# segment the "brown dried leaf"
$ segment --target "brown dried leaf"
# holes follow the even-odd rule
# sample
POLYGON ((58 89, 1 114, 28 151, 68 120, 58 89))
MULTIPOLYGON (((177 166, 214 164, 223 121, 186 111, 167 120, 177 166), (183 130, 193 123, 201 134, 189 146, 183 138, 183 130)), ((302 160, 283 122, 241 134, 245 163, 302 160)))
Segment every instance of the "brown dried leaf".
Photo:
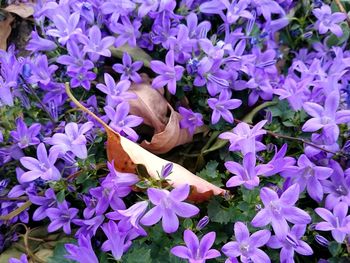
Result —
POLYGON ((0 49, 5 50, 7 49, 7 40, 11 33, 12 28, 11 27, 11 23, 13 22, 14 18, 9 12, 6 16, 6 17, 4 20, 0 21, 0 49))
POLYGON ((164 97, 159 90, 153 89, 147 76, 148 75, 143 75, 144 83, 138 84, 134 83, 129 90, 136 94, 138 98, 130 101, 130 113, 144 118, 144 123, 154 128, 154 134, 150 142, 148 141, 142 141, 141 146, 150 151, 157 154, 166 153, 175 147, 189 142, 192 140, 192 136, 187 129, 180 129, 180 125, 181 115, 173 109, 164 97), (168 112, 170 112, 170 116, 168 118, 168 112))
POLYGON ((150 151, 154 153, 160 154, 161 153, 165 153, 169 151, 175 147, 192 141, 192 136, 187 129, 181 129, 180 126, 181 115, 172 108, 170 104, 167 105, 171 113, 167 124, 164 130, 160 132, 153 135, 151 142, 145 141, 141 142, 141 146, 150 151))
POLYGON ((138 98, 129 101, 130 107, 130 113, 141 117, 144 119, 144 123, 154 128, 156 134, 164 130, 167 122, 168 122, 167 118, 168 104, 162 94, 157 90, 152 88, 149 83, 145 82, 140 84, 133 83, 130 89, 130 91, 136 94, 138 98))
POLYGON ((7 7, 2 10, 15 14, 25 19, 33 15, 34 12, 33 3, 21 3, 17 5, 15 4, 8 5, 7 7))
MULTIPOLYGON (((69 87, 68 82, 66 85, 66 91, 68 95, 79 108, 93 117, 104 127, 107 133, 107 154, 109 162, 113 161, 117 171, 124 172, 136 173, 137 164, 141 164, 145 166, 149 175, 155 179, 159 179, 157 171, 161 171, 162 167, 169 163, 169 161, 163 159, 146 150, 139 145, 120 135, 112 129, 98 117, 81 104, 72 94, 69 87)), ((173 169, 171 174, 167 178, 170 184, 174 187, 185 184, 189 184, 191 186, 192 190, 189 200, 199 202, 207 200, 213 195, 223 195, 226 191, 218 187, 195 175, 183 167, 173 162, 173 169)))

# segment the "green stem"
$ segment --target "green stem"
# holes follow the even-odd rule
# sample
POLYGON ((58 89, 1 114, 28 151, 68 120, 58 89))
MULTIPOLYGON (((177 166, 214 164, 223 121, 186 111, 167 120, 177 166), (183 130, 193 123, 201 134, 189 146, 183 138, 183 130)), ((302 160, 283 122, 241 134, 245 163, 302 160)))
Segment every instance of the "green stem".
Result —
POLYGON ((28 208, 32 205, 32 202, 28 200, 29 201, 27 201, 21 206, 16 209, 10 213, 4 216, 0 216, 0 220, 7 221, 12 219, 28 208))

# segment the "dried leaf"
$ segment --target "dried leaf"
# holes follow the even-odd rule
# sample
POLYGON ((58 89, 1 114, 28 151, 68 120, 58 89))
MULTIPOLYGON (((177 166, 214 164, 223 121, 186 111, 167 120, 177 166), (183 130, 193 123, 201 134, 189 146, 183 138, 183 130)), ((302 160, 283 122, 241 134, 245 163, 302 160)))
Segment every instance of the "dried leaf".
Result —
POLYGON ((9 5, 5 8, 3 10, 17 15, 23 18, 27 18, 33 15, 34 12, 33 3, 21 3, 19 4, 13 4, 9 5))
POLYGON ((6 17, 4 20, 0 21, 0 49, 5 50, 7 49, 7 40, 11 33, 11 23, 13 22, 14 18, 9 12, 6 16, 6 17))
POLYGON ((137 84, 132 84, 130 91, 136 94, 138 98, 130 101, 130 113, 144 118, 144 123, 154 128, 154 134, 150 142, 148 141, 142 141, 141 146, 150 151, 157 154, 166 153, 175 147, 189 142, 192 140, 192 136, 187 129, 180 129, 180 125, 181 115, 173 109, 164 97, 159 90, 153 89, 146 74, 143 77, 145 83, 137 84), (168 112, 170 112, 170 116, 168 118, 168 112))
MULTIPOLYGON (((107 133, 107 155, 110 162, 114 160, 115 169, 122 172, 136 173, 137 165, 140 164, 144 165, 147 170, 148 174, 154 178, 159 179, 157 171, 161 171, 162 167, 169 163, 169 161, 163 159, 146 150, 139 145, 120 135, 112 129, 97 116, 82 105, 71 93, 68 82, 66 85, 66 93, 79 108, 93 117, 104 127, 107 133)), ((175 163, 174 162, 172 173, 167 178, 170 184, 174 187, 185 184, 189 184, 192 189, 189 199, 198 202, 208 200, 213 195, 223 195, 226 191, 218 187, 195 175, 183 167, 175 163)))
POLYGON ((163 131, 168 121, 167 115, 168 107, 168 103, 160 92, 159 90, 153 89, 147 81, 145 76, 142 76, 145 82, 140 84, 133 83, 129 90, 137 95, 137 99, 133 99, 129 101, 130 107, 130 113, 141 117, 144 119, 144 123, 154 128, 156 133, 163 131))
POLYGON ((151 142, 145 141, 141 142, 141 146, 150 151, 154 153, 165 153, 169 151, 175 147, 192 141, 192 136, 187 129, 180 129, 180 125, 181 115, 172 108, 170 104, 167 105, 171 113, 167 124, 165 128, 162 132, 156 133, 153 136, 151 142))

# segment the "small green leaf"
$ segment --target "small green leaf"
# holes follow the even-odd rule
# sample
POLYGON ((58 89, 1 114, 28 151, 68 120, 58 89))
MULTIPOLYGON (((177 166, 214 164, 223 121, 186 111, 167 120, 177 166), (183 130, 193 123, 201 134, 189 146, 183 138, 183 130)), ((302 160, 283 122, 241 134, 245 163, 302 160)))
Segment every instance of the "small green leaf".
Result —
POLYGON ((339 242, 334 241, 332 242, 330 242, 328 248, 330 252, 334 257, 338 255, 341 250, 341 244, 337 243, 339 242))
POLYGON ((64 245, 67 243, 74 243, 76 242, 73 238, 72 240, 71 238, 72 242, 68 242, 64 243, 64 242, 57 243, 57 244, 55 247, 52 257, 48 258, 48 259, 47 263, 72 263, 76 262, 72 260, 66 258, 65 255, 67 255, 67 252, 64 245))
POLYGON ((56 194, 57 200, 60 204, 61 203, 65 200, 65 190, 63 189, 56 194))
POLYGON ((190 218, 186 218, 183 222, 183 227, 187 229, 191 229, 193 226, 193 222, 190 218))

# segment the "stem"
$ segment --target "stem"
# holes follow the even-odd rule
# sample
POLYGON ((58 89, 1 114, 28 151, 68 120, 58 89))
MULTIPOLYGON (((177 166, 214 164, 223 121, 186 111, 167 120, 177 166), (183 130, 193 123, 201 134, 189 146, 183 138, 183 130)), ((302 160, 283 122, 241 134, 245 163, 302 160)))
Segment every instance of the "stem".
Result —
POLYGON ((7 221, 12 219, 31 206, 32 202, 28 200, 29 201, 27 201, 21 206, 16 209, 10 213, 4 216, 0 216, 0 220, 2 220, 7 221))
POLYGON ((106 131, 108 130, 114 133, 114 131, 101 119, 91 111, 81 104, 74 96, 71 91, 69 83, 65 83, 65 86, 66 92, 69 98, 75 103, 78 108, 91 116, 97 121, 104 127, 106 131))
POLYGON ((253 121, 254 116, 261 110, 268 107, 276 105, 278 103, 275 101, 268 101, 261 104, 256 107, 241 120, 249 124, 251 124, 253 121))
POLYGON ((347 13, 347 12, 344 7, 340 0, 335 0, 335 2, 338 7, 340 11, 346 15, 346 19, 349 26, 350 28, 350 19, 347 13))
POLYGON ((50 119, 52 123, 56 123, 56 122, 51 115, 49 110, 48 110, 46 106, 41 100, 38 96, 33 88, 23 77, 23 76, 20 75, 20 77, 26 86, 28 87, 32 94, 41 106, 46 113, 48 114, 49 118, 50 119))
POLYGON ((27 196, 24 196, 20 197, 13 198, 9 197, 2 197, 1 196, 0 201, 27 201, 28 199, 28 197, 27 196))
MULTIPOLYGON (((82 173, 87 170, 85 169, 81 169, 83 170, 80 170, 70 175, 65 179, 68 180, 68 181, 73 179, 77 177, 82 173)), ((100 164, 96 164, 95 170, 97 171, 98 170, 106 167, 106 164, 104 163, 98 163, 100 164)))

